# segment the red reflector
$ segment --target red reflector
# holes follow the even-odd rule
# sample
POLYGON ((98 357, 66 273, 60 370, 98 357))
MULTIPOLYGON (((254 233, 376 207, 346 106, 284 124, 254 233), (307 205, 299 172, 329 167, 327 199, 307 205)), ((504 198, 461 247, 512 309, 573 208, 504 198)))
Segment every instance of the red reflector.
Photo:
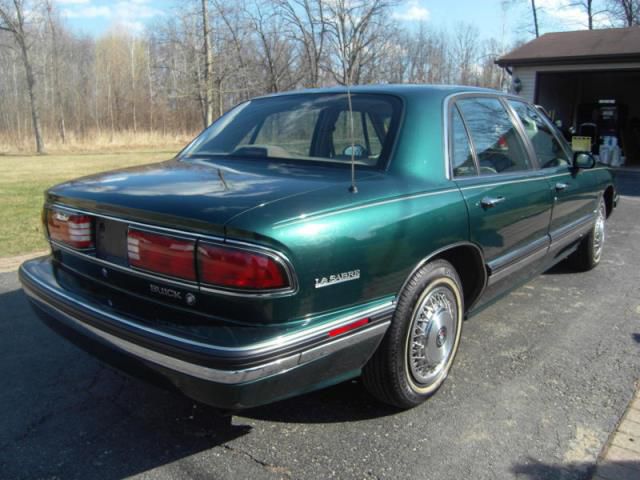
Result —
POLYGON ((364 318, 335 329, 328 332, 328 337, 334 337, 345 333, 367 324, 371 320, 368 318, 364 318))
POLYGON ((130 229, 128 233, 127 245, 129 262, 131 266, 158 273, 190 280, 196 280, 194 253, 195 247, 195 241, 183 239, 130 229))
POLYGON ((51 240, 63 243, 74 248, 83 249, 94 248, 93 233, 93 219, 88 215, 71 214, 58 210, 47 210, 47 229, 51 240))
POLYGON ((281 264, 269 256, 258 253, 213 245, 209 245, 200 243, 198 247, 198 263, 201 282, 213 285, 231 288, 263 290, 283 288, 289 286, 288 278, 286 272, 281 264))

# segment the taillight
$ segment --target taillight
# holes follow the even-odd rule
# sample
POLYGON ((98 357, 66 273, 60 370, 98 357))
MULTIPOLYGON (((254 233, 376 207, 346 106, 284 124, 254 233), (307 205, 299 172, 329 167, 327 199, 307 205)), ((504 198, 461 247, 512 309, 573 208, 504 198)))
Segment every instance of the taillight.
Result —
POLYGON ((195 246, 195 241, 130 229, 128 233, 127 243, 129 264, 134 267, 166 275, 195 281, 196 277, 194 256, 195 246))
POLYGON ((93 222, 92 217, 85 215, 67 213, 61 210, 49 209, 47 212, 47 229, 51 240, 62 243, 77 249, 88 249, 94 247, 93 232, 93 222))
POLYGON ((201 243, 198 246, 198 262, 199 278, 202 283, 229 288, 256 290, 266 290, 286 288, 290 286, 286 272, 283 266, 270 256, 254 252, 201 243))

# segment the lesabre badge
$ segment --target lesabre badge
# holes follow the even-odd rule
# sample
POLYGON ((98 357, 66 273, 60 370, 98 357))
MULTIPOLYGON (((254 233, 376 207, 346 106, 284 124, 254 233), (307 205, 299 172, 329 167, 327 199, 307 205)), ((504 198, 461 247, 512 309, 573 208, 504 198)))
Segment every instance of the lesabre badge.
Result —
POLYGON ((315 288, 322 288, 341 283, 349 281, 356 280, 360 278, 360 269, 344 272, 337 274, 331 275, 327 277, 315 278, 315 288))

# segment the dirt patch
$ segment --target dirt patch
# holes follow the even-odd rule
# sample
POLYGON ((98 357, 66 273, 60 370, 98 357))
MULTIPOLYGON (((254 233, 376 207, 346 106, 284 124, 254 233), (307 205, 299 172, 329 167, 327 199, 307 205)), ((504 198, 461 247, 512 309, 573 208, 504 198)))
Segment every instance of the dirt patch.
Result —
POLYGON ((17 256, 0 258, 0 273, 2 273, 16 270, 24 261, 44 255, 50 252, 47 250, 43 250, 41 251, 33 252, 31 253, 17 256))

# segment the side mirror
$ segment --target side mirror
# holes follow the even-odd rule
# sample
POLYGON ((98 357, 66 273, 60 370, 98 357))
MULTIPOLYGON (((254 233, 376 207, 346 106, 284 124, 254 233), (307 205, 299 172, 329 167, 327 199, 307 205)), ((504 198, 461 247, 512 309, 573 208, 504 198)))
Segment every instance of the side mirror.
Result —
POLYGON ((596 166, 596 161, 594 157, 591 153, 587 152, 574 152, 573 159, 573 167, 576 169, 590 169, 596 166))

